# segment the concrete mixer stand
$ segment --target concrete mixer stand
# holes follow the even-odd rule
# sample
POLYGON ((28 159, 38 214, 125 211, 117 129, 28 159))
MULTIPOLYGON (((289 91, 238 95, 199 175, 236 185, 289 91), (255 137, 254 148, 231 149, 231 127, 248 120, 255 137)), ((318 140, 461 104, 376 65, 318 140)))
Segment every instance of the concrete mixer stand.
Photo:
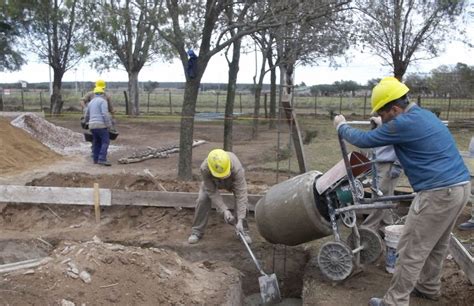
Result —
MULTIPOLYGON (((366 161, 362 161, 355 164, 350 161, 351 155, 348 155, 346 145, 339 134, 339 141, 344 163, 346 174, 344 181, 347 179, 349 189, 341 190, 341 180, 336 184, 322 187, 325 192, 320 194, 325 197, 325 201, 328 207, 328 211, 334 239, 322 245, 319 251, 317 260, 321 272, 329 279, 335 281, 340 281, 345 279, 351 275, 353 271, 357 271, 361 270, 360 265, 373 263, 379 258, 383 251, 383 247, 382 240, 378 233, 368 228, 358 228, 356 221, 356 210, 390 209, 397 207, 397 204, 383 202, 388 202, 402 200, 410 200, 414 198, 415 194, 411 194, 395 196, 387 196, 379 195, 375 179, 375 173, 373 165, 377 160, 366 161), (365 192, 361 182, 355 178, 354 173, 362 173, 362 167, 372 167, 372 181, 371 186, 372 194, 369 199, 365 197, 365 192), (336 222, 339 217, 345 226, 351 228, 352 232, 349 236, 346 242, 342 241, 339 232, 337 222, 336 222), (337 194, 337 203, 335 203, 335 194, 337 194)), ((323 185, 324 182, 317 182, 323 185)))

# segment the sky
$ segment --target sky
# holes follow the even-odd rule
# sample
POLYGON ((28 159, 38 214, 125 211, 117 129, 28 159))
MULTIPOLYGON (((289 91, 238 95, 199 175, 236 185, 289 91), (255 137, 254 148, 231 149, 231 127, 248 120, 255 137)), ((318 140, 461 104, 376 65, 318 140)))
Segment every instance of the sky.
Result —
MULTIPOLYGON (((344 62, 336 69, 324 64, 318 66, 306 67, 298 66, 295 72, 295 85, 303 82, 307 85, 328 84, 343 80, 352 80, 364 86, 370 79, 392 75, 391 68, 383 65, 381 60, 377 56, 352 50, 350 62, 344 62)), ((407 73, 427 73, 441 65, 453 65, 460 62, 474 67, 474 49, 467 47, 459 42, 453 42, 446 45, 445 52, 435 59, 421 61, 411 63, 407 73)), ((155 81, 160 82, 184 82, 185 78, 182 66, 178 59, 171 63, 157 62, 143 68, 139 75, 139 82, 155 81)), ((0 83, 15 83, 21 80, 29 83, 48 82, 50 78, 48 65, 35 61, 34 56, 30 56, 29 63, 18 72, 0 72, 0 83)), ((103 79, 108 82, 129 80, 124 69, 117 69, 101 73, 97 72, 85 62, 75 69, 67 71, 63 78, 64 82, 94 82, 98 79, 103 79)), ((212 58, 202 79, 202 83, 227 83, 228 66, 224 56, 219 54, 212 58)), ((251 53, 241 56, 240 70, 238 77, 238 83, 252 83, 255 72, 255 55, 251 53)), ((474 27, 468 27, 468 36, 474 45, 474 27)), ((268 77, 265 82, 269 82, 268 77)))

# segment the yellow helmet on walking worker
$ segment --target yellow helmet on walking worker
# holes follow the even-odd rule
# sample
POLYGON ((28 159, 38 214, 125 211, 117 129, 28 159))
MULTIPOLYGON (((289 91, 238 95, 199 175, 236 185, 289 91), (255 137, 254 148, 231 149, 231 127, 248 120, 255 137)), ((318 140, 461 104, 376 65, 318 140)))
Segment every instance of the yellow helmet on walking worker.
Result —
POLYGON ((208 155, 207 161, 208 167, 212 175, 217 178, 225 178, 230 175, 231 167, 231 163, 229 154, 225 151, 221 149, 213 149, 208 155))
POLYGON ((398 99, 408 93, 409 89, 407 86, 394 77, 385 77, 373 88, 372 93, 371 99, 372 113, 375 113, 388 103, 398 99))

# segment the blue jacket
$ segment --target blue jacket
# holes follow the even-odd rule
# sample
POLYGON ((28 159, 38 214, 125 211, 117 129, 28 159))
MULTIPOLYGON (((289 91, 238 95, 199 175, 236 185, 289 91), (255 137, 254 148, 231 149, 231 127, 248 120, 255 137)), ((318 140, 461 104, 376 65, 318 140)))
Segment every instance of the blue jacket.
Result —
POLYGON ((111 117, 109 113, 107 101, 104 95, 100 94, 96 94, 95 96, 88 104, 85 111, 85 120, 89 125, 89 129, 112 128, 112 122, 111 117))
POLYGON ((350 143, 361 148, 366 148, 393 145, 397 156, 415 192, 450 186, 470 180, 469 173, 460 155, 453 138, 447 127, 432 113, 419 107, 415 104, 410 104, 405 112, 378 128, 367 132, 353 128, 346 124, 340 126, 339 131, 342 137, 350 143))

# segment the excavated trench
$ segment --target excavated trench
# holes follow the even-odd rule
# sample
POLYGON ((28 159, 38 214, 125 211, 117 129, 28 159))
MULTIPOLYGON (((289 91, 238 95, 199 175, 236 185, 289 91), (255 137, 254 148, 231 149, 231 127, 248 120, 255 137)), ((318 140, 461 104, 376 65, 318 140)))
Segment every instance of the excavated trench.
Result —
MULTIPOLYGON (((231 229, 220 220, 220 216, 216 212, 211 213, 207 233, 202 242, 195 245, 188 245, 186 241, 194 213, 192 209, 177 210, 173 208, 141 207, 110 207, 102 208, 101 224, 97 227, 94 223, 93 208, 84 206, 73 206, 10 204, 0 215, 1 226, 8 229, 9 233, 16 231, 31 231, 41 239, 11 240, 0 240, 0 264, 48 256, 62 240, 77 241, 86 241, 96 234, 104 242, 145 249, 169 249, 190 262, 223 262, 240 271, 243 293, 246 305, 259 305, 260 301, 258 278, 260 274, 245 247, 235 236, 231 229)), ((285 305, 301 305, 304 269, 309 260, 309 254, 300 247, 288 247, 271 245, 258 236, 252 213, 249 217, 254 242, 251 246, 265 273, 275 273, 277 277, 285 305)), ((129 190, 157 190, 156 182, 146 176, 125 174, 121 175, 106 175, 94 176, 82 173, 59 174, 51 173, 43 177, 32 181, 26 185, 39 186, 70 187, 90 187, 97 181, 102 188, 129 190)), ((157 180, 167 191, 198 192, 199 181, 185 182, 157 180)), ((249 193, 261 191, 258 186, 253 186, 249 193)))

